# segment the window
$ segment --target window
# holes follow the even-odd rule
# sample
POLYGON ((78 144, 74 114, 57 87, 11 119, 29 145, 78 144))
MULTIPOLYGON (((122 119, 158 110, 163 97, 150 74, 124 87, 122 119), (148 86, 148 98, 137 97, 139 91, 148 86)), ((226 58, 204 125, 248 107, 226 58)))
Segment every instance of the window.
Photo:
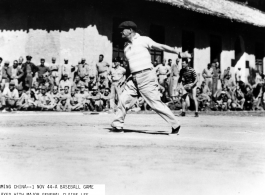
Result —
POLYGON ((182 51, 184 52, 188 51, 193 57, 191 60, 190 65, 192 67, 194 67, 193 61, 194 55, 192 54, 194 54, 195 38, 194 32, 188 31, 182 31, 182 51))
MULTIPOLYGON (((165 30, 164 26, 152 24, 150 27, 150 38, 154 40, 156 42, 163 44, 165 43, 165 30)), ((152 63, 155 59, 156 60, 160 63, 162 63, 163 59, 163 51, 153 50, 151 50, 151 57, 152 63)))
POLYGON ((255 45, 255 49, 256 65, 256 70, 260 71, 259 72, 259 73, 263 74, 263 61, 265 50, 264 48, 264 44, 262 43, 256 43, 255 45))

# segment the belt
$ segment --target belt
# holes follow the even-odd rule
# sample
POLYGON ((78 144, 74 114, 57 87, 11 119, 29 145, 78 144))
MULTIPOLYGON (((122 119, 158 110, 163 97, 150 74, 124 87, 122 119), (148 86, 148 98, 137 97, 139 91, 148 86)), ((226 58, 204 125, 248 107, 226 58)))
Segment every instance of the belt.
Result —
POLYGON ((132 73, 132 75, 141 74, 139 73, 144 73, 144 72, 152 70, 154 68, 148 68, 146 69, 132 73))

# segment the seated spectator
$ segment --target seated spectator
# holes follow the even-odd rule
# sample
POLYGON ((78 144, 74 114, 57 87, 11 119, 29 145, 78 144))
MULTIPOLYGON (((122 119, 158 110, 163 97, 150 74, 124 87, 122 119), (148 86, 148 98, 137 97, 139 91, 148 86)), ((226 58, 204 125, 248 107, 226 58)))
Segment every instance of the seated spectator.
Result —
POLYGON ((99 92, 97 87, 94 87, 91 92, 89 96, 90 101, 88 106, 90 111, 96 111, 98 112, 103 110, 102 108, 103 104, 103 101, 101 100, 101 96, 99 92))
POLYGON ((80 80, 80 76, 78 75, 76 75, 74 81, 72 85, 72 88, 74 88, 74 91, 77 86, 78 85, 82 85, 86 87, 87 87, 87 84, 84 84, 86 83, 80 80))
POLYGON ((253 87, 253 109, 256 110, 263 110, 261 103, 262 101, 261 102, 262 96, 262 83, 257 83, 256 86, 253 87))
POLYGON ((247 93, 245 94, 245 98, 244 109, 247 110, 252 110, 253 108, 253 92, 251 88, 249 87, 251 86, 247 86, 246 91, 247 89, 247 93))
POLYGON ((65 86, 64 91, 63 89, 63 94, 61 91, 61 96, 60 100, 57 105, 57 111, 71 111, 70 100, 69 86, 65 86))
POLYGON ((2 95, 2 105, 3 109, 2 112, 4 112, 16 110, 16 104, 19 98, 18 90, 15 88, 15 84, 12 80, 8 88, 6 87, 3 92, 2 95))
POLYGON ((207 86, 205 81, 202 81, 202 83, 200 89, 201 92, 199 92, 208 96, 212 96, 210 95, 212 94, 210 88, 209 90, 208 84, 207 86))
POLYGON ((18 87, 17 85, 18 95, 19 93, 19 98, 17 102, 17 110, 27 110, 27 106, 26 102, 27 96, 26 91, 24 91, 22 86, 20 84, 18 87))
POLYGON ((218 94, 215 102, 215 106, 213 110, 224 111, 228 111, 226 110, 230 109, 231 103, 232 102, 231 98, 228 93, 224 92, 226 91, 221 91, 221 93, 219 95, 218 94))
POLYGON ((29 90, 27 91, 26 92, 26 100, 25 98, 26 102, 25 107, 26 110, 30 110, 33 111, 38 109, 38 105, 39 101, 38 100, 38 96, 33 90, 29 90))
POLYGON ((233 90, 232 95, 233 93, 232 99, 231 110, 243 110, 244 103, 245 101, 244 94, 241 90, 239 86, 235 86, 237 87, 233 90))
POLYGON ((68 80, 68 75, 66 74, 64 74, 61 81, 60 80, 59 88, 61 89, 65 89, 66 86, 70 87, 68 88, 70 89, 72 85, 69 79, 68 80))
POLYGON ((52 92, 51 90, 50 94, 53 99, 54 105, 53 110, 56 110, 58 102, 60 101, 61 95, 58 90, 58 86, 54 86, 52 92))
POLYGON ((76 92, 74 88, 71 89, 70 103, 70 107, 71 111, 78 111, 83 110, 84 106, 83 108, 82 100, 80 96, 77 96, 79 95, 74 92, 76 92))
POLYGON ((42 111, 49 111, 53 110, 54 106, 54 102, 53 99, 49 93, 47 93, 47 88, 44 86, 42 86, 41 89, 41 93, 38 98, 38 108, 42 111))
POLYGON ((210 100, 211 100, 208 94, 202 92, 201 88, 198 87, 196 90, 197 90, 196 97, 197 95, 198 107, 199 111, 204 111, 208 108, 210 104, 210 100))
POLYGON ((109 88, 106 88, 102 94, 101 92, 101 98, 103 102, 103 109, 106 110, 110 109, 110 101, 111 97, 110 90, 109 88))

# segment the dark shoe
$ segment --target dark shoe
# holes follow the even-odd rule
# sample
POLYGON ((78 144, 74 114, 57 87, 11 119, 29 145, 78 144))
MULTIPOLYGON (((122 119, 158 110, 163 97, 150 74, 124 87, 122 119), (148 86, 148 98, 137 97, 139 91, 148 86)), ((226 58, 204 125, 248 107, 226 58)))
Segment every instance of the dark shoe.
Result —
POLYGON ((112 130, 109 132, 118 133, 123 133, 124 131, 123 132, 123 127, 118 127, 112 126, 112 130))
POLYGON ((185 116, 185 112, 182 112, 178 115, 184 117, 185 116))
POLYGON ((173 127, 172 130, 171 134, 168 135, 178 135, 179 131, 181 126, 178 127, 174 129, 173 127))
POLYGON ((198 112, 195 112, 195 117, 199 117, 198 112))

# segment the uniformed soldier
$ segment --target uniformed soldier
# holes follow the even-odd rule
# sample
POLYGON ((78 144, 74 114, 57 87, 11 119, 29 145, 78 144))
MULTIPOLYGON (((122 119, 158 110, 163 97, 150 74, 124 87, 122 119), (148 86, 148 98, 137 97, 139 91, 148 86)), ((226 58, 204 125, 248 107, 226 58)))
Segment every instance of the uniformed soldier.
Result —
POLYGON ((100 55, 99 56, 99 60, 96 64, 97 71, 98 73, 98 77, 102 77, 103 78, 104 76, 104 82, 106 87, 109 87, 109 82, 107 78, 109 72, 110 66, 107 62, 104 61, 104 55, 102 54, 100 55))

